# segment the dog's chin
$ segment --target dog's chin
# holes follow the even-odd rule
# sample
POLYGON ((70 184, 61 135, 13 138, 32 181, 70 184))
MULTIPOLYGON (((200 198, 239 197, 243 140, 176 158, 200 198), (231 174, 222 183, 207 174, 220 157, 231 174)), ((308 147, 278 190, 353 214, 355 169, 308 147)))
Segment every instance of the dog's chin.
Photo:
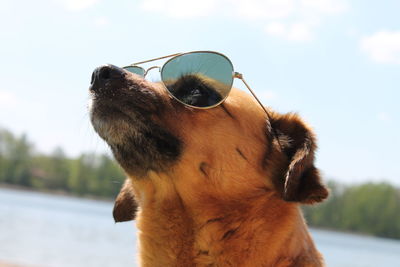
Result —
POLYGON ((95 130, 103 140, 105 140, 110 146, 117 145, 123 145, 131 138, 137 134, 135 133, 141 129, 138 128, 143 127, 144 123, 139 120, 141 116, 140 114, 135 114, 135 112, 123 110, 122 108, 117 105, 111 105, 95 99, 92 99, 89 105, 89 110, 91 122, 95 130))
POLYGON ((90 107, 90 115, 92 124, 95 130, 99 135, 110 147, 116 159, 121 166, 129 175, 139 177, 144 177, 150 170, 158 172, 167 170, 169 166, 179 159, 181 152, 181 140, 163 127, 156 123, 152 119, 152 114, 146 114, 146 111, 141 109, 137 110, 137 107, 123 107, 94 99, 90 107))
POLYGON ((103 140, 107 142, 110 146, 117 145, 124 145, 129 138, 130 137, 135 135, 135 131, 130 125, 127 121, 127 119, 121 118, 114 119, 112 122, 103 119, 99 119, 95 117, 90 119, 95 130, 103 140))

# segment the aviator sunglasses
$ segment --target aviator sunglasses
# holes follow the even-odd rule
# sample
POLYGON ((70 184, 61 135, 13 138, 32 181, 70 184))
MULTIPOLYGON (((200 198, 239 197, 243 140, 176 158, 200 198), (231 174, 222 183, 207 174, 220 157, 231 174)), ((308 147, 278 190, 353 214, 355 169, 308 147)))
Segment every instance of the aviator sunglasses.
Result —
MULTIPOLYGON (((256 100, 267 115, 269 123, 272 121, 269 113, 244 79, 242 74, 234 71, 233 65, 229 58, 220 53, 211 51, 194 51, 185 53, 178 53, 139 62, 134 63, 124 67, 125 70, 143 77, 144 78, 151 69, 159 69, 161 76, 161 80, 167 90, 172 97, 182 104, 193 108, 202 109, 207 109, 215 107, 221 104, 228 96, 232 88, 234 78, 240 79, 256 100), (159 60, 169 58, 162 66, 155 66, 145 69, 138 65, 159 60)), ((280 148, 281 146, 276 131, 269 125, 278 142, 280 148)))

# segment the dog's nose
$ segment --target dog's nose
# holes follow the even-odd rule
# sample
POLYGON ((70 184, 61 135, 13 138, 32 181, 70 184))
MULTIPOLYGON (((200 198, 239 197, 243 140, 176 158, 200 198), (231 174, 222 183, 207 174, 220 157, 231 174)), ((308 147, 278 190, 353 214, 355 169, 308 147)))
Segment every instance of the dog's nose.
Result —
POLYGON ((91 83, 90 90, 95 91, 106 87, 106 86, 110 81, 123 78, 125 74, 125 72, 123 69, 116 66, 110 64, 106 64, 98 67, 93 71, 91 79, 91 83))

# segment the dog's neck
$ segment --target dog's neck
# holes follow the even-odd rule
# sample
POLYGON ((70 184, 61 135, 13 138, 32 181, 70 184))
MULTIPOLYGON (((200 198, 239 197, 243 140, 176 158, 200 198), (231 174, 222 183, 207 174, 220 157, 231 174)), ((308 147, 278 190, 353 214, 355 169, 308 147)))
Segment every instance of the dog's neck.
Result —
POLYGON ((148 182, 142 182, 140 193, 136 192, 141 209, 137 218, 137 226, 139 230, 140 252, 142 261, 148 266, 310 266, 323 266, 322 260, 312 241, 299 208, 297 204, 283 201, 272 191, 255 193, 251 195, 239 197, 235 200, 223 200, 215 198, 197 203, 186 203, 191 200, 183 199, 172 183, 165 183, 162 188, 155 188, 154 183, 148 182))

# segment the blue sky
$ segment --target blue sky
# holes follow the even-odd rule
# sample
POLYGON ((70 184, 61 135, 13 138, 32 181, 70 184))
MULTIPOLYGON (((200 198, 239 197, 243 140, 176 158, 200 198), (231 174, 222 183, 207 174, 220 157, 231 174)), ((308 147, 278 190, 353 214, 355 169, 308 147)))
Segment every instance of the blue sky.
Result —
MULTIPOLYGON (((400 0, 371 1, 361 0, 206 0, 199 1, 179 0, 121 0, 117 1, 95 0, 38 0, 34 1, 0 0, 0 126, 19 134, 26 132, 39 151, 50 152, 58 145, 73 156, 85 151, 103 152, 108 150, 91 128, 87 111, 88 93, 91 72, 96 66, 106 63, 120 65, 173 53, 197 50, 212 50, 224 53, 231 59, 237 71, 241 72, 265 104, 280 112, 298 111, 314 128, 320 141, 317 162, 326 177, 352 183, 370 180, 387 180, 400 185, 399 141, 400 125, 399 91, 400 87, 400 0)), ((239 81, 234 86, 245 89, 239 81)))

